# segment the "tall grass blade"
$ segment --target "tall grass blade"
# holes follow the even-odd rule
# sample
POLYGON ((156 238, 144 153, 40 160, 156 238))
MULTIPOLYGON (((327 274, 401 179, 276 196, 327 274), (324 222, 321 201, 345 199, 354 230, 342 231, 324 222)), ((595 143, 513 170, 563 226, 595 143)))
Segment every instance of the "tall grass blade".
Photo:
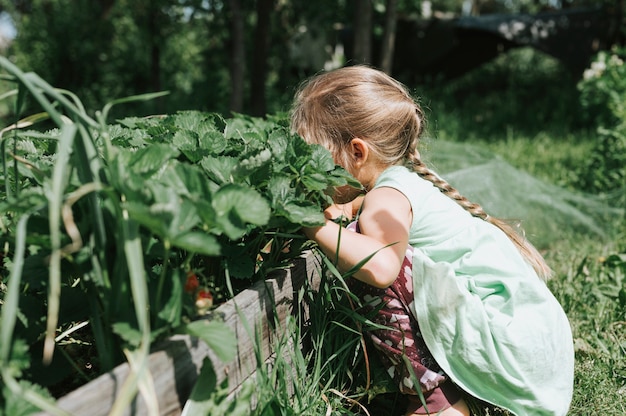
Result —
POLYGON ((51 250, 49 265, 49 284, 48 303, 47 326, 43 352, 43 363, 49 364, 52 360, 54 348, 60 301, 61 285, 61 259, 62 255, 61 238, 61 226, 64 191, 68 181, 71 168, 69 161, 74 138, 77 130, 74 125, 70 124, 62 127, 61 135, 57 152, 57 159, 54 166, 51 187, 46 194, 48 201, 49 223, 51 250))
POLYGON ((157 397, 152 382, 145 377, 150 378, 147 361, 150 350, 151 335, 150 331, 149 300, 143 258, 143 253, 137 224, 130 219, 127 210, 122 210, 122 233, 123 243, 129 275, 134 308, 141 335, 141 342, 136 351, 126 353, 131 365, 131 372, 113 406, 111 416, 122 414, 135 396, 139 386, 149 409, 157 409, 158 415, 158 405, 155 401, 157 397))
MULTIPOLYGON (((74 150, 76 153, 76 166, 79 176, 83 182, 93 182, 98 185, 102 185, 100 175, 103 168, 103 163, 94 139, 90 131, 83 124, 78 124, 79 133, 82 140, 77 140, 74 150)), ((97 243, 100 248, 104 248, 107 240, 107 235, 102 206, 96 193, 90 195, 90 207, 95 224, 97 243)), ((106 251, 105 249, 94 252, 103 257, 101 259, 102 264, 106 264, 106 251)), ((110 285, 109 278, 105 275, 104 277, 107 285, 110 285)))
POLYGON ((7 284, 7 289, 1 311, 0 328, 0 361, 2 368, 6 368, 10 357, 14 330, 19 306, 20 284, 24 262, 26 239, 26 227, 30 214, 24 214, 17 223, 16 233, 15 252, 13 259, 13 266, 7 284))
POLYGON ((164 96, 169 94, 169 91, 162 91, 158 92, 148 93, 131 96, 126 97, 114 100, 106 104, 103 108, 101 112, 98 116, 100 123, 104 125, 107 123, 108 115, 113 106, 120 104, 137 101, 147 101, 164 96))

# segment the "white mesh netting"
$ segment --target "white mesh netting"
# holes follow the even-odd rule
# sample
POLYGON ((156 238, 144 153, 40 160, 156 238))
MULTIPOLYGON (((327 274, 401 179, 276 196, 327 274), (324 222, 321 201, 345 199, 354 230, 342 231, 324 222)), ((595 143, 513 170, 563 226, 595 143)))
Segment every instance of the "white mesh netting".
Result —
POLYGON ((449 142, 429 139, 426 150, 422 152, 424 161, 469 200, 481 204, 488 213, 499 218, 520 223, 530 241, 539 248, 557 240, 578 235, 587 235, 601 238, 611 233, 611 228, 624 213, 624 209, 613 207, 597 196, 574 192, 542 181, 514 167, 498 156, 473 144, 449 142))

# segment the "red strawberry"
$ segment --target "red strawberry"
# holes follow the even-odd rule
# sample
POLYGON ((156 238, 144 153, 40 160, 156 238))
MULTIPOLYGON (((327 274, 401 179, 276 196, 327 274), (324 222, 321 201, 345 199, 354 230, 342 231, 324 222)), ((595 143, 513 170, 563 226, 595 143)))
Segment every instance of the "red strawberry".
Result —
POLYGON ((196 275, 193 271, 189 271, 188 273, 187 271, 187 277, 184 288, 185 292, 192 294, 196 291, 199 286, 199 281, 196 275))
POLYGON ((196 298, 199 299, 207 299, 211 300, 213 299, 213 295, 212 294, 207 288, 202 288, 204 289, 199 290, 196 298))
POLYGON ((202 315, 209 311, 209 310, 213 305, 213 296, 210 291, 206 288, 202 288, 197 292, 196 299, 195 303, 196 309, 199 315, 202 315))

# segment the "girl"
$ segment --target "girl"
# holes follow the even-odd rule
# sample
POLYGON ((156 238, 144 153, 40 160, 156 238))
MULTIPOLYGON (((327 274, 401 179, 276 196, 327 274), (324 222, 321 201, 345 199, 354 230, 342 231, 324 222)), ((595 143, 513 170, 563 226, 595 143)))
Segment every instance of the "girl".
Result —
POLYGON ((317 143, 329 149, 336 162, 358 179, 366 192, 363 199, 345 189, 338 190, 342 200, 325 211, 326 221, 323 226, 308 228, 303 231, 329 256, 337 256, 339 269, 345 272, 375 252, 355 275, 354 291, 377 312, 377 320, 389 329, 372 332, 372 340, 401 392, 410 396, 408 414, 469 415, 467 395, 506 409, 517 415, 566 415, 572 397, 574 357, 571 331, 565 313, 544 283, 551 272, 534 247, 505 223, 487 215, 479 205, 471 203, 423 164, 417 150, 419 138, 424 126, 423 113, 404 86, 380 71, 362 66, 352 66, 321 74, 306 82, 296 95, 292 113, 292 129, 310 143, 317 143), (350 217, 358 211, 358 220, 349 227, 358 232, 342 232, 334 220, 341 215, 350 217))

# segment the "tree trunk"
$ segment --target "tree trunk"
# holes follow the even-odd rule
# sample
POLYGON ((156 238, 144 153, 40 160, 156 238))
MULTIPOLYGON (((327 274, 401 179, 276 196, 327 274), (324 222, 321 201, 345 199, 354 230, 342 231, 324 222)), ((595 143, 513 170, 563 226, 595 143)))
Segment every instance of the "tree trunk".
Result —
POLYGON ((397 21, 397 0, 386 0, 385 24, 381 52, 381 56, 380 69, 390 75, 391 75, 392 71, 395 44, 397 21))
POLYGON ((101 14, 100 12, 101 19, 105 20, 108 19, 115 3, 115 0, 100 0, 99 2, 101 6, 101 14))
MULTIPOLYGON (((151 2, 148 14, 148 31, 150 43, 150 68, 149 89, 155 92, 161 91, 161 67, 160 63, 161 53, 161 46, 162 38, 160 30, 160 13, 161 13, 158 2, 156 5, 151 2)), ((159 113, 164 111, 164 102, 162 97, 158 97, 155 101, 156 108, 159 113)))
POLYGON ((253 57, 253 64, 251 70, 251 112, 253 116, 266 116, 266 111, 265 83, 267 72, 267 58, 269 46, 270 34, 270 16, 274 0, 257 0, 257 24, 255 33, 253 57))
POLYGON ((244 19, 240 0, 231 0, 225 4, 230 5, 231 11, 231 49, 230 70, 231 94, 229 107, 230 111, 241 113, 243 109, 244 81, 245 65, 245 50, 244 27, 244 19))
POLYGON ((353 61, 357 64, 371 64, 372 35, 372 20, 373 10, 371 0, 356 0, 355 8, 354 29, 354 44, 353 61))

